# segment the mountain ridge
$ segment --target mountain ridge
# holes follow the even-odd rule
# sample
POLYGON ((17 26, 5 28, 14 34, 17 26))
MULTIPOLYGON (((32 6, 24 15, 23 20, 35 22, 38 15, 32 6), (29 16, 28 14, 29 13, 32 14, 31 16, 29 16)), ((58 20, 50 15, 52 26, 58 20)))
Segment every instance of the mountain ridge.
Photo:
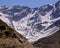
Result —
POLYGON ((42 38, 49 36, 53 34, 59 30, 60 30, 60 21, 59 23, 60 19, 60 1, 58 1, 58 2, 54 4, 50 4, 43 6, 39 8, 31 8, 23 6, 18 6, 8 7, 6 6, 0 7, 0 19, 3 21, 9 26, 15 30, 19 33, 23 35, 24 37, 28 39, 28 41, 32 43, 42 38))

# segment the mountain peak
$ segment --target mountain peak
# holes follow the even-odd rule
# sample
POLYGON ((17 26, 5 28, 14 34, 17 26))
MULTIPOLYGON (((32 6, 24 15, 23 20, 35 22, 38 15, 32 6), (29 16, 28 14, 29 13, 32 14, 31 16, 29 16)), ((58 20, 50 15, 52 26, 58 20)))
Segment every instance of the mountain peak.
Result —
POLYGON ((4 7, 4 10, 2 7, 0 10, 0 19, 3 21, 9 26, 14 29, 19 33, 21 34, 28 39, 29 42, 34 42, 42 38, 49 36, 53 34, 59 30, 60 30, 59 27, 60 23, 59 20, 60 22, 60 1, 58 1, 58 2, 52 5, 52 4, 45 5, 41 7, 37 8, 31 8, 24 6, 19 6, 19 5, 11 7, 7 8, 9 7, 4 7), (58 22, 59 22, 59 23, 58 23, 58 22))

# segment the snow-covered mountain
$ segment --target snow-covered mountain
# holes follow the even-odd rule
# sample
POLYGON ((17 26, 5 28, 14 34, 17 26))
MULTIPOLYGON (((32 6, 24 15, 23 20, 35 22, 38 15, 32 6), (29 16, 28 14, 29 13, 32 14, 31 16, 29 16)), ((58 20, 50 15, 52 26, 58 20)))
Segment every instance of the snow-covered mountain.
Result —
POLYGON ((59 30, 60 30, 60 1, 58 1, 58 2, 54 4, 50 4, 37 8, 30 8, 25 6, 21 6, 17 5, 12 7, 6 6, 1 6, 0 9, 0 19, 3 21, 12 28, 14 29, 28 39, 29 42, 33 42, 37 41, 37 40, 48 36, 53 34, 59 30))

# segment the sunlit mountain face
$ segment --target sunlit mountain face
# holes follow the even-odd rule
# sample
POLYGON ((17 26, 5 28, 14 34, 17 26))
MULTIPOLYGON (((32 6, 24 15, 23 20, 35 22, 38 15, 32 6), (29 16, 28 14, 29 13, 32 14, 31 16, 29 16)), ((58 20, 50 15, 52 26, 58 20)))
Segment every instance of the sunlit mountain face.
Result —
POLYGON ((31 43, 36 41, 40 39, 48 36, 53 34, 59 30, 60 30, 60 1, 58 1, 58 2, 54 4, 50 4, 37 8, 31 8, 24 6, 19 6, 19 5, 11 7, 7 6, 1 6, 0 9, 0 19, 3 21, 9 26, 14 29, 19 33, 23 35, 24 37, 28 39, 29 43, 30 41, 31 43))

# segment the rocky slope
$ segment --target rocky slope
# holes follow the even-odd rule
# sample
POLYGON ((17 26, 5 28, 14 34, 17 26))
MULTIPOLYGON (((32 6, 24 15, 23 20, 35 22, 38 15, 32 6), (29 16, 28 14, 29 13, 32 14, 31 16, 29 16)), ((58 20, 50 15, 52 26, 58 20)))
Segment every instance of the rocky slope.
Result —
POLYGON ((0 20, 0 48, 36 48, 34 46, 27 41, 27 39, 26 39, 21 35, 17 32, 8 26, 6 25, 8 24, 6 24, 0 20))
POLYGON ((54 34, 48 37, 41 39, 34 43, 34 46, 38 48, 60 48, 60 31, 59 31, 54 34))

